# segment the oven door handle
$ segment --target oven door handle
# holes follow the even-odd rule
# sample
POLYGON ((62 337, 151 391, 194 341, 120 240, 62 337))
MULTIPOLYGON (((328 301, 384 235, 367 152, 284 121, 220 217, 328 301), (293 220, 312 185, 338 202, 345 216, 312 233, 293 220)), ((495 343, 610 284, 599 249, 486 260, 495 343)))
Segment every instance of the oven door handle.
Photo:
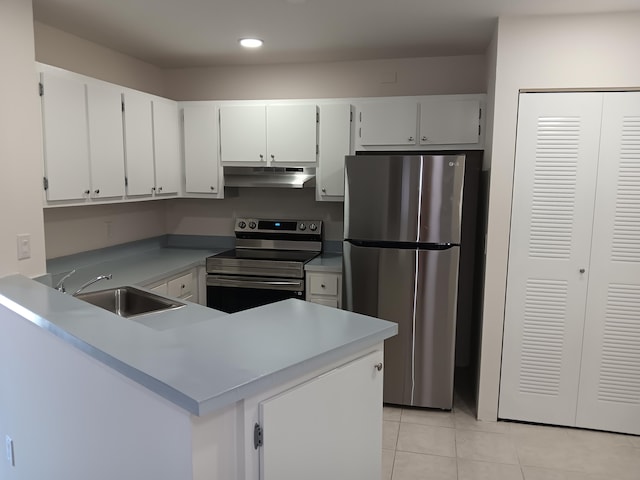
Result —
POLYGON ((277 290, 304 291, 304 280, 263 280, 252 278, 245 278, 235 279, 209 275, 207 278, 207 286, 220 286, 242 288, 252 288, 277 290))

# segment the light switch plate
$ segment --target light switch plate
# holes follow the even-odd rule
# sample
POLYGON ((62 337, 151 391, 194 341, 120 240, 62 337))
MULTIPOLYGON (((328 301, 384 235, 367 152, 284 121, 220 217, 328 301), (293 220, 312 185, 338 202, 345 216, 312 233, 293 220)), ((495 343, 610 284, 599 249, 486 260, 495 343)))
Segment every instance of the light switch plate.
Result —
POLYGON ((17 237, 17 256, 18 260, 27 259, 31 257, 30 248, 30 234, 18 234, 17 237))

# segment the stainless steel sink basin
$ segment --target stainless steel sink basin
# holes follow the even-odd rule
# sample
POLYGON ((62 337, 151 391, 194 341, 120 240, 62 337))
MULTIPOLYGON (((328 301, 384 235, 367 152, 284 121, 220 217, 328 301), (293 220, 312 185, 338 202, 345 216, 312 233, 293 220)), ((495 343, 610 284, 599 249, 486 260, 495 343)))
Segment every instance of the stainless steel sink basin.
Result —
POLYGON ((77 298, 123 317, 128 318, 144 315, 150 313, 176 309, 186 305, 183 303, 166 298, 129 286, 121 287, 92 292, 82 293, 75 296, 77 298))

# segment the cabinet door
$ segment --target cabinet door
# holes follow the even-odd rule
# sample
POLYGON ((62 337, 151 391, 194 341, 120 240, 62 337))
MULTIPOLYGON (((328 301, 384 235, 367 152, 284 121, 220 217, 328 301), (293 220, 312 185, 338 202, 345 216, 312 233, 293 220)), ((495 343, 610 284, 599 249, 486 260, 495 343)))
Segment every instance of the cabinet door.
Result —
POLYGON ((360 144, 365 145, 415 145, 417 130, 417 103, 413 101, 385 101, 366 103, 359 106, 359 132, 360 144))
POLYGON ((298 164, 315 163, 317 159, 317 107, 313 105, 275 105, 267 107, 267 141, 268 161, 275 163, 293 163, 298 164))
POLYGON ((221 160, 222 164, 229 163, 260 164, 261 161, 266 166, 266 112, 264 106, 229 106, 221 107, 219 112, 220 122, 220 142, 221 160))
POLYGON ((44 88, 42 101, 45 172, 48 182, 46 197, 48 201, 82 199, 88 197, 90 191, 89 178, 89 160, 87 116, 85 86, 83 82, 69 78, 65 78, 47 73, 43 73, 41 79, 44 88))
POLYGON ((186 182, 186 193, 197 193, 216 194, 220 193, 220 170, 218 158, 218 140, 216 124, 216 108, 207 106, 184 106, 183 111, 184 143, 184 155, 186 182))
POLYGON ((576 426, 636 434, 640 434, 640 93, 620 93, 604 93, 602 129, 593 232, 591 261, 588 272, 589 277, 577 419, 576 426))
POLYGON ((182 275, 167 282, 167 291, 168 295, 173 297, 180 298, 184 298, 192 296, 194 291, 193 284, 194 284, 193 277, 194 276, 192 270, 189 273, 182 275))
POLYGON ((260 458, 262 480, 279 480, 298 479, 315 480, 338 479, 379 479, 381 474, 382 384, 383 376, 374 366, 382 362, 382 351, 376 351, 261 403, 260 408, 261 421, 264 431, 264 443, 260 458))
POLYGON ((121 89, 114 86, 98 84, 88 84, 87 91, 91 177, 91 196, 95 198, 114 197, 123 197, 125 192, 124 148, 121 89))
POLYGON ((598 93, 552 94, 520 94, 506 301, 499 417, 544 423, 574 425, 578 390, 586 297, 589 274, 580 272, 589 263, 592 220, 598 157, 602 95, 598 93))
POLYGON ((316 200, 327 200, 342 201, 344 197, 344 168, 345 156, 351 154, 351 104, 336 104, 320 106, 319 141, 319 155, 316 182, 316 200))
POLYGON ((436 98, 420 102, 420 145, 474 144, 479 141, 480 133, 480 101, 470 99, 440 99, 436 98))
POLYGON ((123 96, 124 104, 125 150, 125 161, 127 181, 126 191, 128 195, 152 195, 154 187, 154 167, 152 113, 152 104, 150 96, 136 92, 125 92, 123 96))
POLYGON ((169 100, 153 99, 153 132, 155 175, 155 194, 176 194, 179 189, 181 179, 180 162, 179 119, 177 103, 169 100))

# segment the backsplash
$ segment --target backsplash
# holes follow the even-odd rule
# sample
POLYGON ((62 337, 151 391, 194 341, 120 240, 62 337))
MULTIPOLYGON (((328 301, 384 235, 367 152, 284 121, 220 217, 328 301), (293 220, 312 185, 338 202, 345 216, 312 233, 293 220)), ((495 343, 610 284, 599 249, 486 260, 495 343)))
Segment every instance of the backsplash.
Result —
POLYGON ((239 216, 323 219, 325 230, 324 239, 330 241, 342 240, 343 218, 343 204, 339 202, 316 202, 314 188, 298 189, 238 188, 225 191, 226 198, 222 200, 198 199, 177 199, 76 207, 49 208, 44 210, 46 253, 47 259, 70 255, 163 235, 185 235, 233 237, 233 219, 239 216))

